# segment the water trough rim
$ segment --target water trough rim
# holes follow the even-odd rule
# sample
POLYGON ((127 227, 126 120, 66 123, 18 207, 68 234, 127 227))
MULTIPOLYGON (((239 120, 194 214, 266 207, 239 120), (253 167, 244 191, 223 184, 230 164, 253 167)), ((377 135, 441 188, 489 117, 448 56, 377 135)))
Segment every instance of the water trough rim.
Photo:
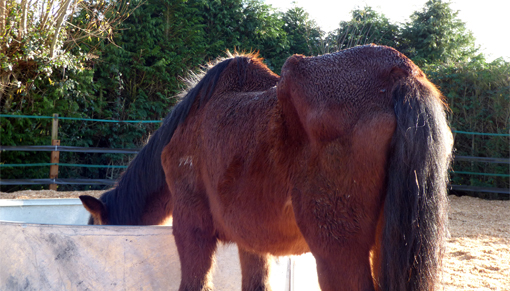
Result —
POLYGON ((0 199, 0 207, 6 207, 39 206, 53 206, 82 205, 80 199, 76 198, 40 198, 38 199, 0 199))
POLYGON ((76 224, 61 224, 41 223, 37 223, 17 221, 0 220, 0 226, 4 225, 9 226, 19 226, 23 228, 28 227, 37 227, 56 228, 75 229, 73 228, 92 229, 90 228, 98 229, 102 229, 106 231, 111 230, 120 231, 125 230, 129 230, 142 229, 150 231, 162 231, 164 232, 172 230, 172 226, 166 225, 110 225, 98 225, 76 224))

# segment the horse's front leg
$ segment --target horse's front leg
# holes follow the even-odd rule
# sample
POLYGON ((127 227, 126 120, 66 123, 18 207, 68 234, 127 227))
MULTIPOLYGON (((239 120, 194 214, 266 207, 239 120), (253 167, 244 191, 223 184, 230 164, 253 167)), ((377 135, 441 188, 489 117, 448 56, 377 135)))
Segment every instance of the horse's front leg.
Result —
POLYGON ((218 241, 215 235, 211 216, 208 209, 204 207, 195 207, 191 208, 187 205, 180 204, 176 204, 174 212, 173 228, 173 232, 180 259, 181 269, 181 281, 179 291, 209 291, 213 290, 211 276, 214 255, 218 241))
POLYGON ((260 254, 249 252, 238 246, 242 273, 242 291, 271 291, 271 288, 269 284, 269 277, 271 261, 271 256, 268 254, 260 254))

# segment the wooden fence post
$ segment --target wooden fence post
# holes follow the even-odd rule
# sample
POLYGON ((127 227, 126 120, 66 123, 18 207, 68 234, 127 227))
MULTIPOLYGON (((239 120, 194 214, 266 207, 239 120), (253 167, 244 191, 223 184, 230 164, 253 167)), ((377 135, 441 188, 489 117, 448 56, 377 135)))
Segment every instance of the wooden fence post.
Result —
MULTIPOLYGON (((60 140, 58 140, 58 114, 53 114, 52 125, 51 140, 52 138, 52 146, 56 146, 55 147, 60 145, 60 140)), ((58 177, 58 165, 51 165, 50 168, 50 179, 57 179, 58 177)), ((51 163, 59 163, 59 151, 52 151, 51 154, 51 163)), ((57 184, 50 184, 49 187, 50 190, 57 190, 57 184)))

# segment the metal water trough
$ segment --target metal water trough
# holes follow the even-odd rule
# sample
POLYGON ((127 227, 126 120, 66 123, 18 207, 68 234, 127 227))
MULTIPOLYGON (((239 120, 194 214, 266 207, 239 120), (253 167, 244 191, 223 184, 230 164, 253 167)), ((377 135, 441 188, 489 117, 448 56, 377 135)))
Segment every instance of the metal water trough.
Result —
POLYGON ((69 224, 82 225, 87 224, 89 215, 79 199, 4 199, 0 199, 0 221, 12 221, 38 223, 51 224, 69 224))
MULTIPOLYGON (((180 266, 171 226, 85 226, 88 216, 77 199, 50 199, 55 201, 52 205, 48 199, 35 199, 33 200, 0 200, 0 290, 177 290, 180 282, 180 266)), ((319 290, 313 256, 309 255, 277 258, 273 263, 271 275, 271 283, 274 291, 319 290)), ((213 275, 215 290, 241 290, 241 273, 236 245, 222 245, 218 248, 213 275)))

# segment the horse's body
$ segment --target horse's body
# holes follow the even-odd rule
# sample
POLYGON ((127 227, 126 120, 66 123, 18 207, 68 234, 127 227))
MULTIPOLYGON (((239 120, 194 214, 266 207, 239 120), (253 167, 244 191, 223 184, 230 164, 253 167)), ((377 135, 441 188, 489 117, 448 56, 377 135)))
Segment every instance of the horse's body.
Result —
POLYGON ((209 274, 218 240, 238 244, 243 279, 243 290, 268 290, 269 255, 299 254, 310 251, 316 259, 321 290, 432 290, 435 284, 445 220, 446 173, 449 163, 452 141, 439 93, 414 64, 400 53, 387 47, 363 46, 329 55, 311 58, 293 56, 283 65, 281 78, 273 73, 258 59, 252 56, 238 57, 226 60, 214 67, 171 113, 122 177, 117 188, 102 195, 101 201, 82 196, 85 207, 92 213, 92 222, 106 224, 159 224, 172 215, 174 234, 180 257, 182 276, 180 290, 207 290, 211 289, 209 274))

